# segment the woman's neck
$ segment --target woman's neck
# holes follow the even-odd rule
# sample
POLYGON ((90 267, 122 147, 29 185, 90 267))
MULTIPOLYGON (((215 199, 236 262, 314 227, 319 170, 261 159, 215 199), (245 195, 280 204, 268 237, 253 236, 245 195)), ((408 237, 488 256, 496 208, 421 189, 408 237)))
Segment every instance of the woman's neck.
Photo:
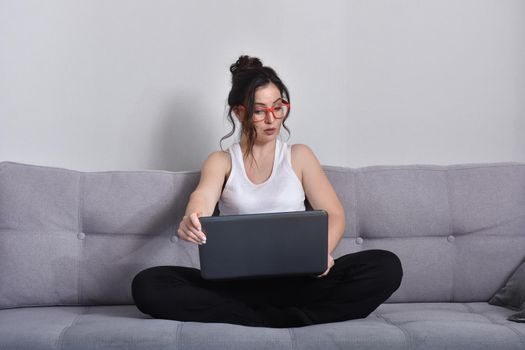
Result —
MULTIPOLYGON (((256 160, 260 160, 269 157, 273 157, 275 151, 276 145, 276 139, 265 142, 255 142, 252 150, 253 156, 256 160)), ((247 139, 244 135, 241 137, 240 144, 241 149, 243 156, 247 151, 248 147, 248 143, 247 139)))

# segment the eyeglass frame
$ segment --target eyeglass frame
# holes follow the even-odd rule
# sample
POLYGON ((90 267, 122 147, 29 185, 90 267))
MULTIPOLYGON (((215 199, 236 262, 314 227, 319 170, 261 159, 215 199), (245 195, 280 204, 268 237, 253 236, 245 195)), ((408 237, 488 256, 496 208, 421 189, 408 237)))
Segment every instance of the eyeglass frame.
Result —
MULTIPOLYGON (((253 112, 265 110, 265 115, 263 119, 259 120, 255 120, 252 122, 260 122, 266 120, 266 119, 269 114, 269 112, 271 112, 274 118, 277 119, 282 119, 286 117, 290 113, 291 105, 289 102, 281 98, 282 105, 286 106, 288 109, 287 113, 281 117, 276 116, 274 111, 277 106, 274 105, 270 107, 264 107, 256 109, 255 108, 253 112)), ((244 105, 240 105, 243 109, 248 110, 247 109, 244 105)))

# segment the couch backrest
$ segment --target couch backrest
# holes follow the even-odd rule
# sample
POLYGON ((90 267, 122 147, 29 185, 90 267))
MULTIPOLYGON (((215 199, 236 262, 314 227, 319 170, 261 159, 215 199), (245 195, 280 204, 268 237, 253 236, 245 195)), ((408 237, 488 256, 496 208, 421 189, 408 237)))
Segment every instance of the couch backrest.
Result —
MULTIPOLYGON (((81 172, 67 169, 4 161, 0 166, 0 308, 39 305, 79 305, 132 304, 130 284, 136 273, 149 266, 172 265, 199 267, 197 246, 178 239, 176 232, 190 195, 198 183, 200 172, 140 171, 81 172)), ((415 302, 486 301, 499 289, 525 256, 525 163, 506 162, 485 164, 372 166, 355 169, 331 166, 322 166, 345 208, 347 222, 345 235, 333 256, 369 249, 387 249, 397 254, 402 261, 404 272, 402 285, 386 302, 415 302)))

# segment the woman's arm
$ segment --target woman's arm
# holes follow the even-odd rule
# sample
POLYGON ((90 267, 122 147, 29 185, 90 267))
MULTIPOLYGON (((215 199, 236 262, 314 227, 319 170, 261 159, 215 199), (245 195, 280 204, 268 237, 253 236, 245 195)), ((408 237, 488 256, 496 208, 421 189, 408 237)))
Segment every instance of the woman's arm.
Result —
POLYGON ((299 160, 302 173, 302 184, 307 198, 313 209, 319 210, 324 208, 328 213, 328 254, 330 255, 335 249, 344 234, 346 222, 344 209, 327 177, 318 160, 314 153, 307 145, 301 144, 294 144, 293 149, 297 156, 294 158, 299 160))
POLYGON ((203 164, 201 171, 200 180, 196 188, 192 193, 185 212, 185 215, 189 215, 194 212, 202 212, 203 216, 210 216, 213 214, 216 204, 220 197, 229 162, 225 153, 221 151, 215 151, 210 154, 203 164))
POLYGON ((185 214, 180 223, 178 231, 179 237, 185 240, 199 244, 205 242, 206 238, 204 234, 201 230, 201 226, 198 217, 203 216, 210 216, 213 214, 216 204, 220 197, 222 187, 229 165, 229 157, 221 151, 217 151, 210 154, 203 164, 199 183, 190 196, 186 209, 185 214))

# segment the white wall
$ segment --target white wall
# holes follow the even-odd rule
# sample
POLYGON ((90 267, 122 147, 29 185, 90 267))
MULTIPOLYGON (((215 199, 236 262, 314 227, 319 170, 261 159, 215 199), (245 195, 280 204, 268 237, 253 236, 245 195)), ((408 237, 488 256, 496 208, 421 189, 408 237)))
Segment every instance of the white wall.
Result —
MULTIPOLYGON (((197 1, 61 0, 50 1, 0 0, 0 160, 64 167, 84 171, 153 169, 176 170, 198 170, 209 152, 219 149, 219 139, 231 129, 225 117, 227 95, 230 87, 229 65, 241 54, 256 55, 276 70, 290 89, 293 107, 288 123, 292 131, 290 143, 306 143, 314 150, 322 164, 356 167, 383 164, 445 164, 525 160, 525 1, 482 0, 272 1, 197 1)), ((237 137, 232 137, 222 144, 227 148, 237 137)))

